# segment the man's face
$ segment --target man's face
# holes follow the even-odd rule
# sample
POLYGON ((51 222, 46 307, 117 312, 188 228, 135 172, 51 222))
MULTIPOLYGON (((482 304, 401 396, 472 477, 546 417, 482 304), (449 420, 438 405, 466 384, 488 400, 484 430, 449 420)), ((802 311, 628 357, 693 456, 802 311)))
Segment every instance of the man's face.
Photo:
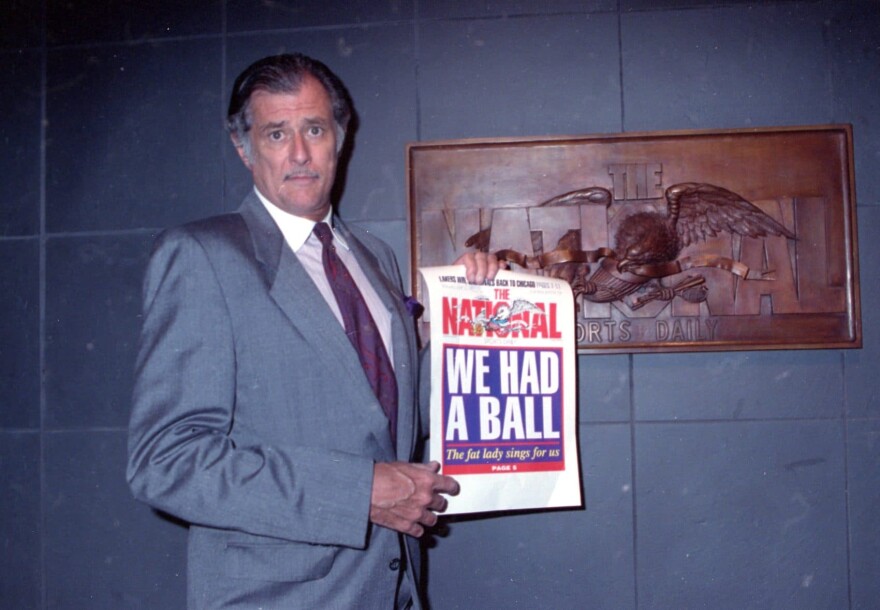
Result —
POLYGON ((250 97, 251 129, 248 135, 251 140, 251 159, 247 158, 242 146, 236 146, 241 159, 252 173, 255 186, 270 202, 288 213, 317 221, 324 218, 330 206, 330 193, 334 182, 337 159, 337 132, 329 96, 323 86, 313 77, 308 75, 303 79, 299 91, 293 94, 256 91, 250 97))

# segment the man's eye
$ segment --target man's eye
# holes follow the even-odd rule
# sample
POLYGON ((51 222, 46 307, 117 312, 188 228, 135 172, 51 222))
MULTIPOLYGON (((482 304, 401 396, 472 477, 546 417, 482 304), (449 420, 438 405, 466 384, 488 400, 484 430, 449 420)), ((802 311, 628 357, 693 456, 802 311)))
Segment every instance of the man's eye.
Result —
POLYGON ((322 127, 318 126, 310 126, 308 129, 308 134, 312 136, 319 136, 323 134, 324 133, 324 129, 322 127))
POLYGON ((282 131, 278 130, 279 131, 273 131, 268 134, 268 138, 272 141, 280 141, 284 138, 284 134, 282 131))

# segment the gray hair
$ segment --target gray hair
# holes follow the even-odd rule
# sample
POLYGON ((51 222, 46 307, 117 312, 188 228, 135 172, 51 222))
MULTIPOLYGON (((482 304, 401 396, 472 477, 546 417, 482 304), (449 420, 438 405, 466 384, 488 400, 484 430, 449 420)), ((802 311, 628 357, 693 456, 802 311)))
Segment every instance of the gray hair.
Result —
POLYGON ((250 104, 252 94, 257 91, 265 91, 271 93, 297 93, 300 89, 304 78, 310 75, 320 82, 329 95, 337 134, 337 151, 342 147, 352 111, 350 98, 341 80, 325 65, 319 61, 302 54, 294 53, 267 57, 254 62, 240 74, 234 83, 227 114, 226 126, 236 145, 241 146, 247 159, 251 159, 252 147, 249 135, 252 124, 252 114, 250 104))

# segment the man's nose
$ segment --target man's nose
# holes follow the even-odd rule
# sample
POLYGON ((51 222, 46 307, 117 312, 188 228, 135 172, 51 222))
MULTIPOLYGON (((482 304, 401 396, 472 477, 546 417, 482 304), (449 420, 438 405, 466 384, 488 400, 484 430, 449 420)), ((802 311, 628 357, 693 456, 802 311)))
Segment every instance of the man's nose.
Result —
POLYGON ((310 153, 308 145, 302 134, 296 133, 292 139, 289 154, 292 162, 298 165, 305 165, 309 163, 310 159, 310 153))

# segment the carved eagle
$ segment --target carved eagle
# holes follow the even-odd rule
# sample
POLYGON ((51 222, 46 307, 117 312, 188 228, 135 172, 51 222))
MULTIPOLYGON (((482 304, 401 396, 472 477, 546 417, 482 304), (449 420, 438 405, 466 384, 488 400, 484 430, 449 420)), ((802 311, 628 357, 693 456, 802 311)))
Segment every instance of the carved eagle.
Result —
POLYGON ((704 183, 680 183, 669 187, 665 192, 667 206, 665 212, 637 212, 626 217, 620 224, 615 234, 615 251, 619 257, 618 270, 625 271, 638 266, 674 261, 684 247, 724 232, 748 237, 783 236, 796 240, 795 235, 784 226, 751 203, 735 193, 715 185, 704 183))

